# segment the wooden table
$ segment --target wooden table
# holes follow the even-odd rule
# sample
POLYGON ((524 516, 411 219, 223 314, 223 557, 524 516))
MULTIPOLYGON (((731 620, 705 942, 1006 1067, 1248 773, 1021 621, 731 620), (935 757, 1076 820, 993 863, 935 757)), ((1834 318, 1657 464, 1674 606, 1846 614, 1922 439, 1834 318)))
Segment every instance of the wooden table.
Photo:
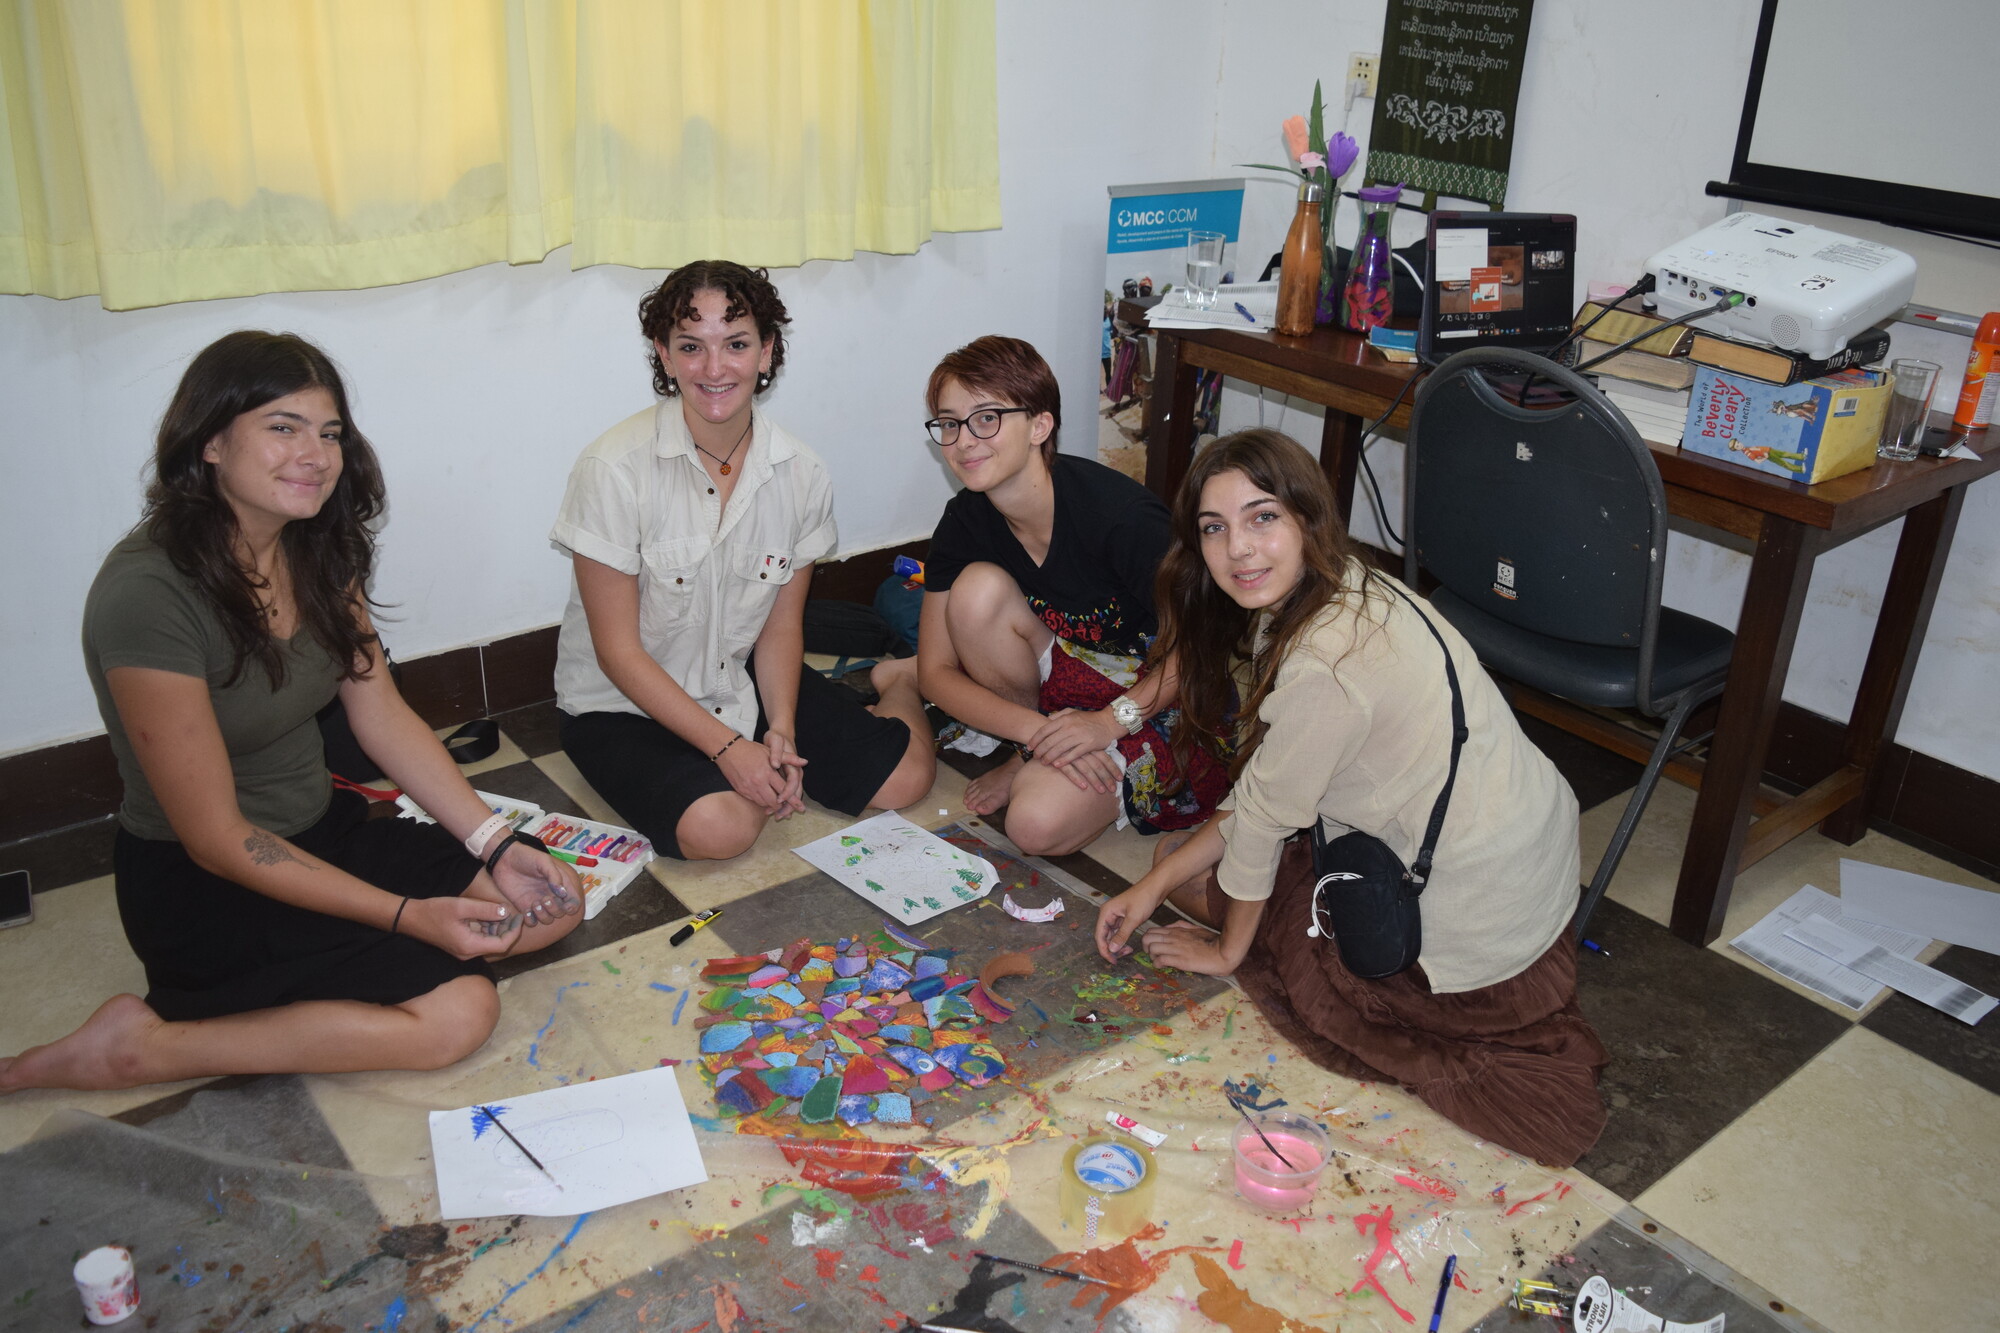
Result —
MULTIPOLYGON (((2000 432, 1981 432, 1970 440, 1981 460, 1888 462, 1814 486, 1784 481, 1743 467, 1652 445, 1672 514, 1745 538, 1753 554, 1730 671, 1705 765, 1674 900, 1671 927, 1681 938, 1704 945, 1718 936, 1736 875, 1813 825, 1843 844, 1860 839, 1876 807, 1885 738, 1895 734, 1968 485, 2000 469, 2000 432), (1795 797, 1776 803, 1753 822, 1763 768, 1816 556, 1898 518, 1905 521, 1836 771, 1795 797)), ((1211 370, 1326 406, 1319 460, 1334 485, 1344 519, 1349 516, 1362 429, 1413 379, 1416 367, 1388 363, 1355 335, 1324 329, 1302 338, 1221 329, 1158 330, 1153 389, 1147 412, 1147 486, 1169 500, 1187 471, 1192 446, 1188 426, 1198 371, 1211 370)), ((1413 388, 1389 420, 1407 426, 1413 388)), ((1127 305, 1120 316, 1142 324, 1143 311, 1127 305)))

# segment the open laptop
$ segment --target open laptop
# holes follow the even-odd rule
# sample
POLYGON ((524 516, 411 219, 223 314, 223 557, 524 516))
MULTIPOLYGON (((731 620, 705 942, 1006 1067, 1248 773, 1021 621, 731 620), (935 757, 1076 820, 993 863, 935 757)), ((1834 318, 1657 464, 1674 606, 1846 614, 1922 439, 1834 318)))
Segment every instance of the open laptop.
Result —
POLYGON ((1547 354, 1568 338, 1575 311, 1575 216, 1567 215, 1438 210, 1430 215, 1427 242, 1428 274, 1417 348, 1421 361, 1431 366, 1466 348, 1497 346, 1547 354))

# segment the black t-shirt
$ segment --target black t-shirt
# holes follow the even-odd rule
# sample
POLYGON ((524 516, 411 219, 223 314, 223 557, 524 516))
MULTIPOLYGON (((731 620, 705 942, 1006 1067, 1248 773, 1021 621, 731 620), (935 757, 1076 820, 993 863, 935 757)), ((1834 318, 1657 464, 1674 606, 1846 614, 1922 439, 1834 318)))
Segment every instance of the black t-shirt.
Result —
POLYGON ((1035 613, 1063 640, 1121 655, 1141 656, 1157 631, 1153 581, 1170 539, 1170 516, 1165 504, 1138 482, 1094 460, 1059 453, 1051 465, 1055 511, 1051 541, 1044 562, 1036 566, 986 494, 962 490, 948 504, 934 532, 925 569, 926 591, 947 592, 965 565, 981 561, 997 564, 1015 579, 1035 613))

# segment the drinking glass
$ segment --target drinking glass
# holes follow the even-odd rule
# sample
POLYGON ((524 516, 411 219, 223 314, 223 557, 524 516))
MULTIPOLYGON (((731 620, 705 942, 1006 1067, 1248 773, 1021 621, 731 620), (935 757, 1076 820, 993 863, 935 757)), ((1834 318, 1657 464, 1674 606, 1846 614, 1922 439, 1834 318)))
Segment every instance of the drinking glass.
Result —
POLYGON ((1878 450, 1878 457, 1899 461, 1907 461, 1919 457, 1919 448, 1927 423, 1930 400, 1940 368, 1937 364, 1915 359, 1898 359, 1890 367, 1894 382, 1878 450))
POLYGON ((1223 269, 1226 234, 1213 231, 1191 230, 1188 234, 1186 273, 1191 305, 1204 309, 1213 307, 1223 269))

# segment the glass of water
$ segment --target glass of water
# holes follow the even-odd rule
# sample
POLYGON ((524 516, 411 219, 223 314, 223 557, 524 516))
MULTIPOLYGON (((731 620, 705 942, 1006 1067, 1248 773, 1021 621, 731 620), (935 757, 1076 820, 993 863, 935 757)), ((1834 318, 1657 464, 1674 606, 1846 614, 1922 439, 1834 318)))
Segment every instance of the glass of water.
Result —
POLYGON ((1907 461, 1918 457, 1920 443, 1926 428, 1930 399, 1941 368, 1937 364, 1915 359, 1898 359, 1890 367, 1894 383, 1877 455, 1884 459, 1907 461))
POLYGON ((1186 273, 1190 304, 1203 309, 1213 307, 1223 269, 1226 238, 1222 232, 1191 230, 1188 235, 1186 263, 1186 273))

